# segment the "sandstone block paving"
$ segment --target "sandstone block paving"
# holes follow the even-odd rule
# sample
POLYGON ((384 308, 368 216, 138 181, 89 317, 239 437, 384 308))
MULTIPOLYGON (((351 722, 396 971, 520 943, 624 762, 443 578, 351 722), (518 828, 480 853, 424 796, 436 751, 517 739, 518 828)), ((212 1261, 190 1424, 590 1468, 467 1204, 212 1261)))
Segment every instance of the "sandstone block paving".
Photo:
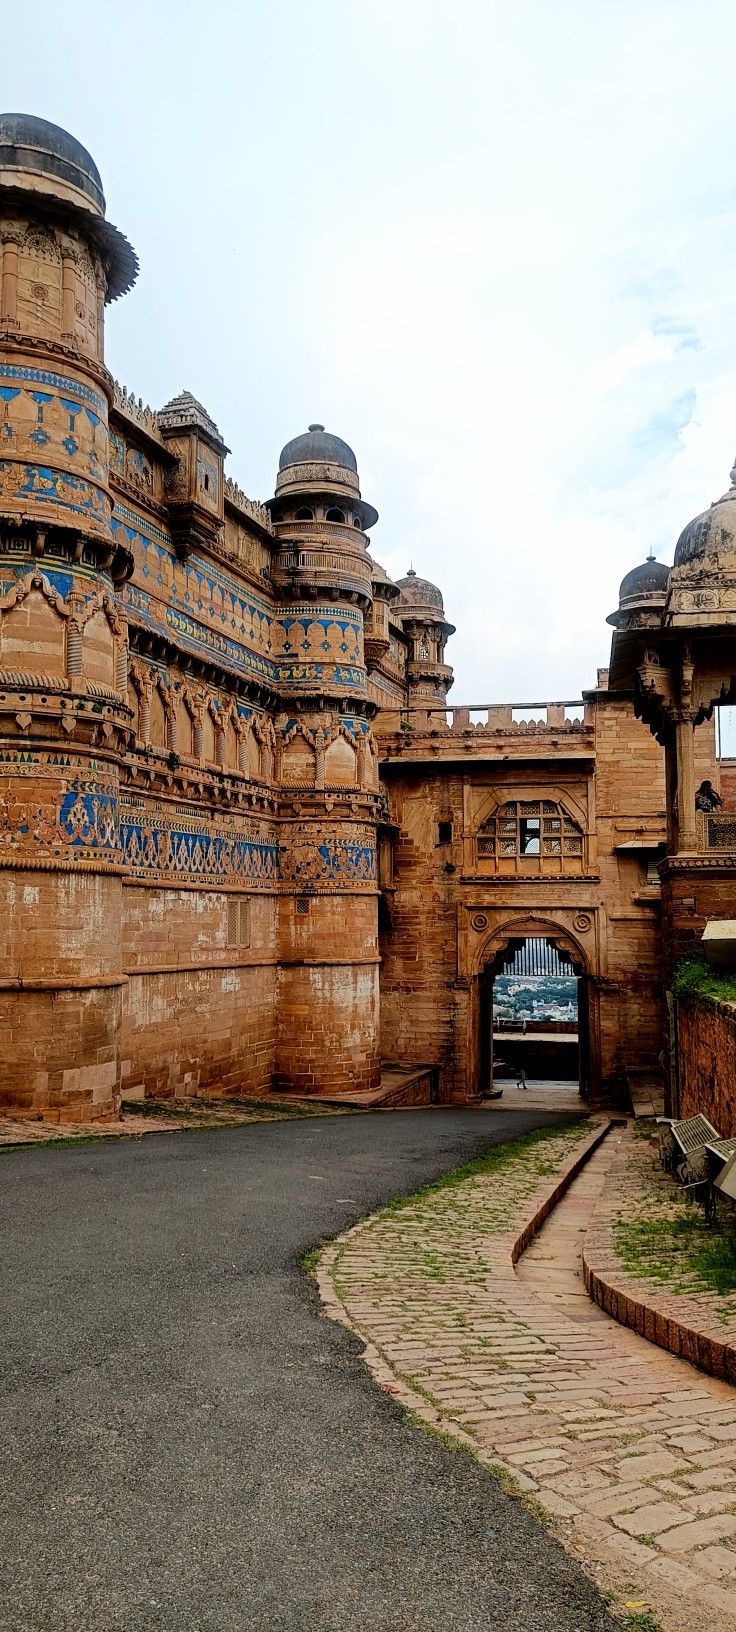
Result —
MULTIPOLYGON (((627 1265, 622 1255, 620 1226, 640 1223, 644 1229, 687 1223, 693 1206, 662 1170, 655 1148, 629 1131, 614 1148, 608 1182, 600 1195, 585 1237, 583 1256, 586 1286, 599 1304, 621 1322, 714 1375, 736 1383, 736 1294, 718 1293, 709 1287, 690 1256, 674 1251, 674 1237, 670 1237, 665 1262, 655 1240, 648 1253, 642 1245, 640 1272, 627 1265)), ((678 1442, 681 1449, 707 1449, 689 1429, 678 1442)), ((728 1424, 713 1437, 736 1440, 736 1429, 728 1424)))
POLYGON ((329 1311, 358 1331, 377 1380, 426 1423, 450 1434, 525 1497, 539 1503, 570 1552, 579 1557, 620 1603, 643 1603, 668 1632, 726 1632, 736 1624, 736 1388, 701 1372, 608 1318, 584 1293, 580 1247, 612 1166, 618 1181, 624 1133, 614 1128, 596 1150, 523 1258, 518 1244, 558 1183, 602 1130, 578 1125, 546 1134, 479 1173, 427 1191, 364 1222, 326 1250, 319 1282, 329 1311))

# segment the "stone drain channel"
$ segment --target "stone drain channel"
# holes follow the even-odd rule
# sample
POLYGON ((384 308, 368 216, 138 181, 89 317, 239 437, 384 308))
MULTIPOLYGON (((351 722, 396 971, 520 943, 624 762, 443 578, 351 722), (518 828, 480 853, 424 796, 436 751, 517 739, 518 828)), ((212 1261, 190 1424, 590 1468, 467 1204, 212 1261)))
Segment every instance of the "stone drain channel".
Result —
POLYGON ((516 1265, 517 1276, 538 1298, 580 1324, 601 1323, 618 1331, 617 1324, 588 1296, 583 1279, 582 1252, 584 1238, 622 1138, 622 1133, 614 1126, 602 1144, 593 1152, 585 1166, 555 1207, 516 1265))

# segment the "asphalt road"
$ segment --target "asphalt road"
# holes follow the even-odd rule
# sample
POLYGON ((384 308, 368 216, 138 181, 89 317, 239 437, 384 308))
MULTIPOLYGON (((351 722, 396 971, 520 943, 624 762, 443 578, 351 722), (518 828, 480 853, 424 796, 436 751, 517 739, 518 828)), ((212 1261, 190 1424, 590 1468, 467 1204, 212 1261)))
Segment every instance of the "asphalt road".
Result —
POLYGON ((512 1626, 524 1632, 611 1632, 615 1624, 593 1586, 550 1536, 473 1461, 410 1425, 394 1402, 373 1383, 353 1336, 320 1315, 316 1291, 298 1266, 300 1255, 387 1199, 410 1190, 500 1140, 550 1119, 541 1115, 438 1111, 267 1124, 72 1147, 19 1150, 0 1158, 3 1318, 0 1364, 0 1632, 392 1632, 480 1632, 512 1626))

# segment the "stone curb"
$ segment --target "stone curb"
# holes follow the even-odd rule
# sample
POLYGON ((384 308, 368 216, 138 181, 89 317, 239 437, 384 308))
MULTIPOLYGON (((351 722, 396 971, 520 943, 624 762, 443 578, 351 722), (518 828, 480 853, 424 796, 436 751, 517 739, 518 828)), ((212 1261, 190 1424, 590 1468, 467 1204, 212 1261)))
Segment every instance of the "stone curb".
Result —
POLYGON ((678 1316, 671 1306, 665 1311, 625 1278, 625 1271, 617 1274, 612 1259, 609 1227, 607 1222, 597 1221, 594 1213, 590 1228, 583 1241, 582 1256, 584 1283, 589 1296, 609 1316, 655 1345, 688 1362, 705 1373, 730 1384, 736 1384, 736 1347, 732 1342, 724 1341, 697 1328, 678 1316))
POLYGON ((511 1262, 514 1267, 545 1222, 594 1152, 602 1143, 614 1127, 626 1124, 615 1118, 608 1118, 602 1126, 594 1131, 580 1148, 573 1155, 557 1177, 549 1191, 514 1242, 511 1251, 511 1262))
MULTIPOLYGON (((316 1267, 315 1279, 325 1315, 343 1325, 363 1344, 363 1359, 381 1388, 395 1398, 400 1405, 436 1432, 441 1433, 466 1450, 491 1471, 501 1472, 511 1478, 516 1488, 509 1493, 523 1495, 525 1490, 537 1488, 524 1474, 504 1462, 499 1456, 485 1452, 474 1438, 421 1394, 399 1373, 395 1371, 378 1345, 366 1338, 350 1317, 335 1288, 333 1274, 346 1244, 369 1229, 383 1209, 379 1210, 350 1228, 326 1246, 316 1267)), ((578 1147, 553 1182, 522 1231, 510 1245, 510 1264, 512 1268, 590 1157, 618 1122, 609 1118, 578 1147)), ((545 1509, 545 1520, 551 1527, 556 1527, 556 1516, 545 1509)))

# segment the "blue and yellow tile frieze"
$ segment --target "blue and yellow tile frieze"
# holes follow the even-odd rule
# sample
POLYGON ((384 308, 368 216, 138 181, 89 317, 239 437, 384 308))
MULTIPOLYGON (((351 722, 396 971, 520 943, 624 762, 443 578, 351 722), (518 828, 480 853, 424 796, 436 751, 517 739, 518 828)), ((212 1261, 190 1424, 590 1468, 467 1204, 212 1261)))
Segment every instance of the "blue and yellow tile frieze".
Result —
POLYGON ((133 879, 206 888, 250 887, 355 889, 376 887, 375 830, 367 823, 287 822, 266 834, 236 816, 119 792, 115 771, 108 763, 77 755, 19 748, 0 752, 0 866, 67 867, 121 872, 133 879))
POLYGON ((225 668, 275 684, 308 687, 320 684, 365 692, 362 616, 356 609, 314 604, 294 605, 279 614, 232 573, 194 552, 185 563, 179 560, 165 531, 128 507, 116 502, 112 523, 113 532, 133 553, 136 571, 124 592, 124 604, 132 620, 150 630, 173 634, 185 650, 195 655, 216 655, 225 668))
POLYGON ((90 867, 101 871, 120 870, 118 787, 116 772, 108 763, 70 754, 18 749, 0 751, 0 866, 45 866, 90 867))
POLYGON ((95 530, 108 532, 111 506, 107 489, 108 465, 107 403, 80 378, 0 361, 0 502, 11 511, 55 513, 94 523, 95 530))
POLYGON ((120 838, 126 872, 134 879, 157 880, 169 884, 179 883, 213 887, 227 885, 277 883, 281 877, 279 844, 215 819, 210 820, 193 810, 189 812, 154 802, 128 801, 124 795, 121 804, 120 838))
POLYGON ((109 516, 109 503, 103 489, 69 471, 55 469, 48 465, 33 465, 0 458, 0 503, 9 513, 28 512, 38 506, 40 510, 54 510, 93 522, 107 531, 109 516))
POLYGON ((107 404, 102 397, 85 383, 70 376, 22 365, 14 365, 0 359, 0 401, 13 401, 23 388, 29 390, 46 387, 59 394, 76 397, 103 418, 107 418, 107 404))
POLYGON ((377 875, 375 829, 367 824, 320 823, 318 834, 311 822, 289 823, 286 829, 282 865, 282 875, 285 881, 299 887, 323 886, 335 890, 364 886, 375 887, 377 875))

